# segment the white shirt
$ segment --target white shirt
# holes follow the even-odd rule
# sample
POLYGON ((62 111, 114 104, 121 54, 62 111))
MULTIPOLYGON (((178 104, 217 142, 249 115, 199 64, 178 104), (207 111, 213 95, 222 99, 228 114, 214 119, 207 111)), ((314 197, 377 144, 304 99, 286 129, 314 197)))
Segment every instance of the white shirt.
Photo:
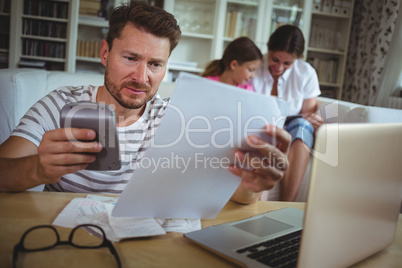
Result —
MULTIPOLYGON (((292 115, 300 113, 304 100, 313 98, 319 96, 321 93, 319 85, 318 77, 314 68, 308 63, 301 60, 295 60, 295 61, 292 67, 288 69, 279 77, 277 86, 278 98, 288 101, 290 104, 289 115, 292 115)), ((255 92, 266 95, 271 95, 271 91, 273 86, 274 80, 268 68, 268 64, 267 55, 264 55, 263 62, 256 71, 255 76, 252 81, 255 92)))

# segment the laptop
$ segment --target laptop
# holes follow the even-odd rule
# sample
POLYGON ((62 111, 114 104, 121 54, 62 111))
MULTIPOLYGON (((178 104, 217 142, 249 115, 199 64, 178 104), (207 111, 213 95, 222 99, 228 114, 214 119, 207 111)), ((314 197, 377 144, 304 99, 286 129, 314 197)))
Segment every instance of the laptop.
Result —
POLYGON ((395 235, 402 197, 402 145, 401 141, 402 124, 324 124, 318 131, 313 152, 311 180, 305 212, 294 208, 286 208, 258 215, 246 219, 214 226, 184 234, 186 238, 244 267, 346 267, 354 264, 392 245, 395 235))

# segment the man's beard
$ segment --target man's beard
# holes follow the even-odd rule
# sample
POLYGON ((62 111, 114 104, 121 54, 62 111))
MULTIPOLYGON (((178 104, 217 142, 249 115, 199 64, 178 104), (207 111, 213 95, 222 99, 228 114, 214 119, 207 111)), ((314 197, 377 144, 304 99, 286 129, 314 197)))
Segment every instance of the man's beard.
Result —
POLYGON ((129 109, 137 109, 143 107, 153 96, 149 96, 143 100, 139 100, 137 95, 133 94, 130 96, 131 100, 131 101, 124 100, 123 95, 122 97, 121 91, 124 87, 128 87, 138 89, 144 89, 148 94, 151 90, 151 89, 148 85, 138 83, 134 81, 126 82, 122 84, 121 84, 120 88, 116 85, 112 83, 109 77, 108 71, 106 69, 105 74, 105 86, 107 90, 116 101, 123 107, 129 109))

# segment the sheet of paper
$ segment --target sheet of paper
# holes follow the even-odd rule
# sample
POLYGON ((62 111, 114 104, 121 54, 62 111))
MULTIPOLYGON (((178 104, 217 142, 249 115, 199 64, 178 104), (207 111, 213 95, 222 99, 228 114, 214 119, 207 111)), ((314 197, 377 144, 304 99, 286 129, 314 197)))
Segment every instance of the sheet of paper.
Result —
MULTIPOLYGON (((106 237, 110 240, 114 242, 121 240, 121 238, 115 233, 110 224, 107 212, 101 212, 101 213, 82 215, 78 215, 75 219, 76 225, 81 224, 93 224, 98 226, 102 228, 105 233, 106 237)), ((89 229, 85 229, 90 233, 95 235, 100 236, 101 234, 97 228, 91 228, 89 229)))
POLYGON ((78 216, 83 215, 88 215, 106 212, 106 208, 104 203, 100 201, 96 200, 92 200, 84 198, 74 198, 63 210, 56 218, 52 224, 55 225, 70 228, 74 228, 77 224, 75 220, 78 216))
POLYGON ((182 73, 179 78, 173 96, 160 125, 144 156, 137 164, 136 170, 115 206, 112 213, 114 217, 165 218, 214 218, 227 202, 240 183, 240 178, 231 174, 228 170, 229 163, 234 163, 233 151, 237 148, 248 148, 245 142, 245 137, 251 134, 255 134, 268 141, 274 143, 264 131, 264 127, 267 123, 283 126, 288 110, 288 103, 273 97, 264 96, 238 88, 196 76, 182 73))
POLYGON ((103 196, 97 195, 88 194, 86 197, 86 199, 89 199, 103 202, 104 203, 109 203, 115 205, 118 199, 118 197, 103 196))
POLYGON ((162 227, 166 232, 179 232, 184 233, 201 229, 202 228, 200 219, 168 219, 158 218, 160 219, 156 219, 156 220, 162 227))
POLYGON ((110 215, 113 207, 113 205, 109 204, 105 204, 106 211, 100 213, 94 214, 80 215, 75 219, 78 224, 91 223, 100 226, 104 230, 106 235, 109 240, 114 241, 119 241, 123 239, 138 237, 145 237, 159 235, 163 235, 167 233, 162 227, 156 220, 151 218, 145 219, 132 218, 128 217, 118 218, 113 217, 110 215))
MULTIPOLYGON (((80 224, 93 224, 97 225, 103 229, 108 239, 112 241, 119 241, 123 239, 138 237, 145 237, 159 235, 163 235, 167 232, 187 232, 201 229, 201 221, 198 219, 193 220, 181 219, 162 219, 144 218, 122 217, 116 218, 110 215, 117 199, 114 197, 107 197, 88 194, 86 198, 76 198, 71 201, 56 218, 52 224, 55 225, 69 228, 73 228, 80 224)), ((85 229, 89 232, 95 235, 102 235, 95 229, 85 229)))

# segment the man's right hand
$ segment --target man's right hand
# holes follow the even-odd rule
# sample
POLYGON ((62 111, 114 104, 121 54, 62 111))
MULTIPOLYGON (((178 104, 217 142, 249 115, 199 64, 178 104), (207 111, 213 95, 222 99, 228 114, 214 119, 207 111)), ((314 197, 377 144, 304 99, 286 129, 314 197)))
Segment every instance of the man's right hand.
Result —
POLYGON ((11 192, 18 191, 23 191, 42 184, 55 183, 65 174, 73 173, 86 168, 89 163, 93 162, 96 158, 95 154, 101 151, 102 147, 99 143, 92 141, 95 137, 95 131, 88 129, 67 128, 48 131, 43 136, 39 147, 30 141, 24 138, 16 136, 9 137, 5 142, 0 145, 0 191, 7 191, 11 192), (75 140, 70 140, 73 136, 75 140))
POLYGON ((39 171, 38 174, 51 181, 57 180, 62 176, 66 174, 73 173, 86 168, 88 164, 95 161, 96 157, 95 153, 101 152, 102 147, 99 143, 94 141, 96 134, 93 130, 88 129, 68 128, 62 128, 46 132, 43 136, 42 140, 38 148, 39 171))

